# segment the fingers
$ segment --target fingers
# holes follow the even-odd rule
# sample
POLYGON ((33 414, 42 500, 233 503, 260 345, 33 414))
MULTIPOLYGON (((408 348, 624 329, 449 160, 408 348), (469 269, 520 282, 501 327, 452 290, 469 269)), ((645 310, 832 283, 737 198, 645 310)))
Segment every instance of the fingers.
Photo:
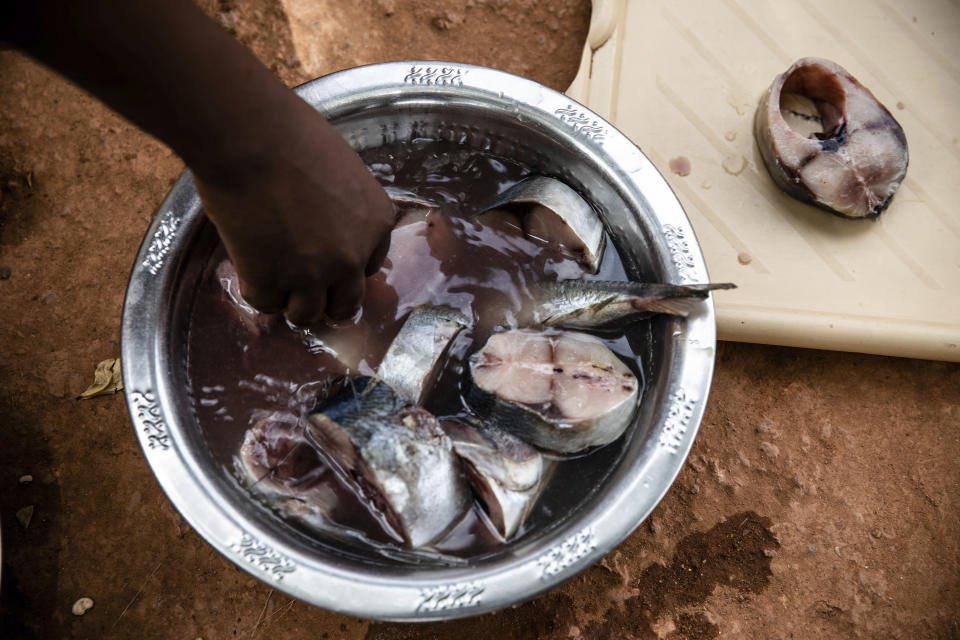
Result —
POLYGON ((326 309, 327 297, 326 291, 322 289, 296 291, 291 293, 287 303, 285 315, 292 324, 301 327, 305 327, 318 322, 323 318, 326 309))
MULTIPOLYGON (((254 285, 240 279, 240 292, 243 299, 260 312, 269 314, 283 312, 292 324, 303 327, 319 322, 325 315, 333 320, 347 320, 360 308, 365 290, 364 276, 373 275, 379 270, 388 253, 390 245, 390 232, 384 234, 368 260, 364 272, 358 271, 331 284, 326 278, 314 275, 292 279, 286 287, 280 286, 267 287, 254 285)), ((336 267, 323 272, 336 272, 336 267)))
POLYGON ((367 262, 365 270, 365 276, 373 276, 380 268, 388 253, 390 245, 391 233, 388 231, 383 237, 380 242, 374 250, 367 262))
POLYGON ((359 273, 353 277, 342 280, 329 289, 327 301, 327 316, 333 320, 345 320, 354 315, 361 305, 365 289, 364 277, 359 273))
POLYGON ((286 297, 285 293, 274 287, 261 287, 254 285, 248 283, 241 278, 239 283, 241 296, 243 300, 262 313, 277 313, 283 310, 286 302, 286 297))
POLYGON ((320 287, 292 292, 287 296, 278 289, 259 288, 240 281, 240 289, 243 299, 262 313, 277 313, 284 311, 288 320, 295 325, 303 327, 319 322, 325 315, 333 320, 344 320, 350 318, 360 308, 365 290, 364 277, 359 273, 352 277, 344 279, 334 285, 327 291, 320 287))

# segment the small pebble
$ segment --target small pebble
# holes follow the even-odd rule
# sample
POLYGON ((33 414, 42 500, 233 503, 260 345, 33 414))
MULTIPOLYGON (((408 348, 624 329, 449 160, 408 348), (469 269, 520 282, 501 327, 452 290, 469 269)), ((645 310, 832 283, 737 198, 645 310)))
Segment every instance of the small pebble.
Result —
POLYGON ((743 265, 749 265, 752 261, 752 256, 745 252, 740 252, 737 257, 739 263, 743 265))
POLYGON ((458 16, 450 12, 446 12, 436 16, 430 21, 433 27, 441 31, 447 30, 454 26, 458 20, 458 16))
POLYGON ((779 450, 776 446, 771 443, 767 442, 761 442, 759 445, 760 450, 769 458, 774 459, 778 456, 779 450))
POLYGON ((765 557, 772 558, 776 556, 776 551, 771 549, 764 549, 763 553, 765 557))
POLYGON ((76 616, 81 616, 83 615, 94 606, 94 601, 88 597, 82 597, 75 602, 72 607, 72 613, 76 616))
POLYGON ((817 552, 818 548, 816 545, 811 545, 807 547, 807 552, 811 554, 813 554, 817 552))
POLYGON ((25 486, 30 485, 33 481, 33 476, 28 474, 21 476, 18 481, 20 485, 25 486))

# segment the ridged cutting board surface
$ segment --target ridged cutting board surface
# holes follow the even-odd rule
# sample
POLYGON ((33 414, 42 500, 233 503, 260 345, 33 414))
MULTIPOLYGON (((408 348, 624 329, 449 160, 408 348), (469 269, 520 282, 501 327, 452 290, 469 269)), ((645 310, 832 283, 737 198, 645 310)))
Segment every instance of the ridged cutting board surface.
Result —
POLYGON ((960 361, 960 38, 960 4, 945 0, 899 3, 888 0, 821 0, 774 3, 740 0, 695 3, 664 0, 597 0, 582 67, 568 94, 611 121, 647 154, 669 181, 693 223, 713 281, 735 281, 740 289, 715 294, 720 339, 960 361), (828 58, 845 67, 885 105, 905 129, 910 153, 909 171, 890 207, 876 220, 844 220, 784 195, 770 180, 755 147, 752 126, 756 104, 775 76, 805 55, 828 58), (682 156, 690 160, 691 172, 684 178, 669 171, 669 159, 682 156))

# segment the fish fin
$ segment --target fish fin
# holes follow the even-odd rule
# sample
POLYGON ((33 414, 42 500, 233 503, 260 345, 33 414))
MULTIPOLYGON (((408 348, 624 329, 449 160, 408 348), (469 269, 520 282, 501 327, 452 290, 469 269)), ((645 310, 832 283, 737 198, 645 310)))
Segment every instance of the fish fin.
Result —
POLYGON ((679 288, 688 289, 692 291, 701 292, 705 293, 716 290, 722 290, 737 289, 737 284, 726 282, 728 283, 713 283, 684 285, 679 285, 679 288))
POLYGON ((639 310, 643 310, 652 313, 660 313, 684 317, 687 317, 696 307, 702 298, 700 297, 680 297, 676 298, 665 298, 661 299, 653 298, 636 299, 632 305, 639 310))
POLYGON ((731 283, 709 283, 707 284, 681 285, 647 285, 650 287, 644 297, 634 300, 633 304, 635 308, 657 313, 662 313, 686 317, 695 309, 701 299, 705 299, 712 290, 737 288, 731 283))

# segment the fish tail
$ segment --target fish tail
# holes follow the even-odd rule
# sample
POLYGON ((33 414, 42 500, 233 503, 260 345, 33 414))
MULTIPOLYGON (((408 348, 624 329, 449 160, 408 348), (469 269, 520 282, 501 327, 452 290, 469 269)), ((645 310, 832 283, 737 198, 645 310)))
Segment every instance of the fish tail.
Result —
POLYGON ((675 285, 657 285, 663 287, 666 292, 672 292, 672 295, 678 295, 693 296, 703 298, 711 291, 718 290, 734 289, 738 287, 732 283, 707 283, 705 284, 675 285))
POLYGON ((682 285, 663 283, 648 283, 628 281, 590 281, 570 280, 557 283, 562 286, 574 286, 587 290, 596 290, 642 297, 671 297, 690 296, 704 298, 710 291, 737 288, 734 283, 725 283, 687 284, 682 285))
POLYGON ((648 298, 638 299, 633 303, 636 309, 653 313, 659 313, 672 315, 686 317, 696 308, 702 298, 700 297, 680 297, 676 298, 648 298))
POLYGON ((645 289, 634 301, 634 307, 646 311, 687 317, 696 307, 711 291, 736 288, 733 283, 709 283, 705 284, 681 285, 657 284, 650 284, 644 285, 645 289))

